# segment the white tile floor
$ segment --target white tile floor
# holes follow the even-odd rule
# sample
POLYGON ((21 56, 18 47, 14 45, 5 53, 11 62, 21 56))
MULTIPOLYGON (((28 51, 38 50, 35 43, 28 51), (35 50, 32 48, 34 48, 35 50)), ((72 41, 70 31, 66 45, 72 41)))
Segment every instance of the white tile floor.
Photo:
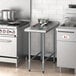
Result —
POLYGON ((45 63, 45 71, 44 75, 41 71, 41 62, 37 60, 33 60, 32 63, 32 67, 30 68, 32 68, 31 72, 28 71, 26 62, 22 61, 21 64, 20 62, 18 68, 16 68, 14 64, 0 63, 0 76, 76 76, 74 73, 74 70, 72 69, 62 69, 62 73, 59 72, 59 68, 56 67, 56 63, 55 63, 48 61, 45 63))

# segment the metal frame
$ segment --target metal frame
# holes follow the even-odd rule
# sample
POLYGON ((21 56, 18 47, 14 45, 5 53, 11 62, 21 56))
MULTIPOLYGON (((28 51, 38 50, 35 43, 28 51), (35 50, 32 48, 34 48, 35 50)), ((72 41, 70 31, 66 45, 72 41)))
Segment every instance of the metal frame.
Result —
MULTIPOLYGON (((42 71, 44 74, 44 69, 45 65, 44 67, 45 63, 44 65, 45 60, 44 62, 45 50, 45 33, 41 33, 41 45, 42 43, 41 48, 41 52, 39 52, 39 53, 35 55, 36 56, 32 58, 32 59, 36 57, 38 55, 41 53, 42 63, 42 71)), ((29 45, 28 50, 29 48, 28 55, 28 70, 31 71, 31 37, 31 32, 27 32, 29 33, 28 37, 29 35, 29 45)))
POLYGON ((33 55, 32 60, 36 58, 40 53, 41 55, 41 52, 39 52, 34 56, 33 55))
MULTIPOLYGON (((33 59, 41 53, 41 57, 42 65, 42 73, 44 73, 45 67, 45 58, 44 60, 45 54, 45 33, 40 33, 40 46, 41 50, 40 48, 41 52, 38 53, 32 58, 31 57, 31 32, 27 32, 29 33, 28 37, 29 35, 29 43, 28 47, 29 45, 28 50, 29 48, 28 53, 28 70, 31 71, 31 58, 32 60, 33 59)), ((54 42, 54 52, 49 56, 53 56, 53 62, 55 62, 55 41, 54 42)), ((55 36, 54 35, 54 40, 55 40, 55 36)), ((55 29, 53 30, 55 31, 55 29)), ((55 34, 55 32, 53 33, 55 34)))
POLYGON ((55 62, 55 58, 56 52, 56 28, 54 28, 54 41, 53 39, 54 43, 53 48, 54 48, 54 52, 53 57, 54 55, 53 59, 53 62, 55 62))
POLYGON ((29 45, 28 50, 29 48, 28 55, 29 55, 28 58, 28 70, 31 71, 31 32, 29 32, 29 45))
MULTIPOLYGON (((59 24, 57 21, 56 24, 53 24, 55 25, 48 29, 47 28, 42 30, 36 29, 38 30, 34 29, 30 29, 32 28, 30 27, 27 28, 23 31, 28 32, 29 42, 29 43, 28 47, 29 45, 28 50, 28 70, 31 71, 31 58, 32 60, 33 59, 41 53, 41 57, 42 65, 42 71, 44 74, 45 64, 45 58, 44 60, 45 54, 45 34, 51 30, 55 29, 54 30, 54 39, 55 41, 55 30, 56 28, 59 24), (40 52, 38 53, 32 58, 31 57, 31 33, 34 33, 32 32, 40 33, 40 52)), ((49 56, 53 56, 53 62, 55 62, 55 49, 56 51, 55 47, 56 49, 55 43, 57 42, 54 41, 54 52, 50 54, 52 55, 49 56)))
POLYGON ((45 66, 45 62, 44 58, 45 54, 45 33, 41 33, 41 38, 42 48, 41 46, 42 50, 41 49, 42 53, 42 72, 44 73, 45 66))

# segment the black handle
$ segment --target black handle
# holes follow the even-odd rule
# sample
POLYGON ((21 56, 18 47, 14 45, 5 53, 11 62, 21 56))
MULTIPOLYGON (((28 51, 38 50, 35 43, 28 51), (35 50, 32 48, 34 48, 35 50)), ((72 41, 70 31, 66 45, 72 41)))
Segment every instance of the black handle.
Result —
POLYGON ((75 33, 72 31, 59 31, 57 32, 69 33, 75 33))

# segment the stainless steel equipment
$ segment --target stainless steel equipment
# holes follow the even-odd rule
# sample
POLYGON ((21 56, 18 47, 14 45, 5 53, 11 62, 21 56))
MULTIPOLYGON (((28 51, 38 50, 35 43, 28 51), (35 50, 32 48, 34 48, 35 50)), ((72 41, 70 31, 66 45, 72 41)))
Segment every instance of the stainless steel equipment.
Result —
POLYGON ((16 63, 16 67, 17 67, 17 63, 19 59, 19 58, 22 53, 20 52, 21 50, 20 41, 22 40, 18 40, 20 39, 16 37, 18 37, 17 32, 18 34, 18 30, 17 27, 11 26, 13 27, 9 26, 7 28, 7 25, 3 25, 2 27, 0 24, 0 62, 5 62, 16 63))
POLYGON ((23 31, 26 25, 28 25, 29 22, 26 21, 24 27, 23 24, 19 24, 21 25, 17 24, 19 25, 15 24, 16 23, 12 24, 7 25, 9 24, 4 24, 0 25, 0 62, 4 62, 15 63, 17 68, 17 64, 19 61, 24 55, 24 53, 22 49, 24 48, 22 48, 23 46, 22 47, 23 39, 23 32, 25 31, 23 31))
POLYGON ((59 67, 72 68, 76 69, 76 58, 75 60, 76 56, 76 49, 75 51, 76 47, 76 28, 72 28, 74 29, 70 28, 70 29, 65 27, 66 28, 59 28, 55 29, 57 30, 57 66, 59 67))
POLYGON ((6 9, 1 11, 2 13, 2 20, 8 21, 9 20, 14 21, 15 19, 15 15, 16 11, 14 10, 9 10, 6 9))
POLYGON ((75 60, 76 56, 76 15, 75 17, 76 11, 75 13, 76 9, 71 9, 69 8, 66 14, 67 14, 65 20, 63 24, 59 26, 56 30, 57 34, 57 66, 60 67, 60 71, 61 71, 61 67, 66 68, 72 68, 76 70, 76 58, 75 60), (67 17, 67 21, 66 19, 67 17))
MULTIPOLYGON (((35 56, 35 57, 33 57, 33 60, 36 56, 38 56, 39 54, 41 54, 41 59, 42 59, 42 72, 44 73, 45 70, 44 70, 45 69, 45 60, 44 60, 44 57, 45 57, 45 34, 47 34, 47 32, 51 31, 51 30, 54 30, 54 32, 55 32, 56 27, 59 25, 59 22, 56 21, 53 21, 48 23, 47 26, 43 27, 43 28, 38 28, 40 27, 39 24, 36 24, 34 26, 25 28, 25 30, 23 31, 28 32, 28 36, 29 36, 29 49, 28 49, 28 69, 29 69, 29 71, 31 71, 31 33, 35 32, 34 33, 40 33, 40 48, 41 49, 40 52, 38 52, 35 56)), ((55 42, 54 42, 54 49, 53 52, 51 52, 49 57, 53 56, 53 61, 55 61, 55 42)), ((55 33, 54 33, 55 34, 55 33)), ((55 40, 54 40, 55 41, 55 40)))

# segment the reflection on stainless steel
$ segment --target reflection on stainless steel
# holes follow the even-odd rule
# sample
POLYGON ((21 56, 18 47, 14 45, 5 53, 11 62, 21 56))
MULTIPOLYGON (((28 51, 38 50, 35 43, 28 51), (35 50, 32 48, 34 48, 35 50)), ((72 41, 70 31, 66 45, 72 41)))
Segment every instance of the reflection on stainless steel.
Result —
POLYGON ((52 22, 50 20, 48 23, 44 23, 42 24, 38 23, 30 27, 33 29, 46 29, 50 27, 51 25, 52 27, 52 22))

